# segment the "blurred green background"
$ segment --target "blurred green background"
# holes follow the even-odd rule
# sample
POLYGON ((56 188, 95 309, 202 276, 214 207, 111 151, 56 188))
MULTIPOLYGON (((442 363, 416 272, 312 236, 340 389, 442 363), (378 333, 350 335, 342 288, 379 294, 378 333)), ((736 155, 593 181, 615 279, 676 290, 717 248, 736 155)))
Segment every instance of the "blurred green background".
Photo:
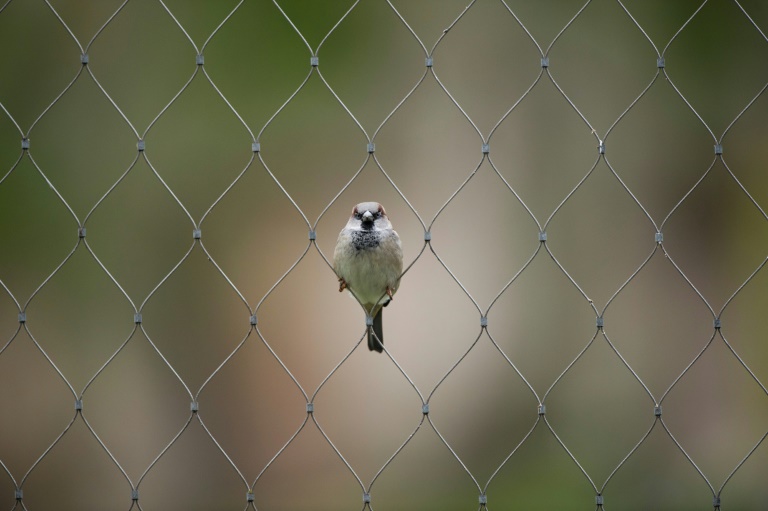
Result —
POLYGON ((713 499, 708 484, 672 440, 677 440, 716 491, 722 487, 723 510, 763 509, 768 501, 768 447, 762 442, 730 479, 729 475, 768 431, 767 270, 754 274, 768 255, 768 127, 767 68, 768 5, 760 1, 592 0, 563 34, 559 33, 584 4, 575 1, 477 0, 442 38, 469 0, 363 0, 354 2, 331 0, 164 1, 11 0, 0 7, 0 277, 0 503, 12 509, 20 485, 26 509, 124 509, 131 504, 131 482, 139 488, 141 509, 243 509, 248 487, 280 451, 253 489, 256 508, 303 510, 361 509, 363 489, 310 419, 283 451, 307 418, 305 397, 314 398, 314 418, 368 489, 373 509, 476 509, 480 485, 493 509, 595 509, 595 486, 603 491, 607 510, 708 509, 713 499), (318 391, 320 384, 364 335, 363 315, 355 302, 339 292, 328 259, 353 204, 365 200, 382 201, 401 237, 409 270, 385 318, 386 346, 413 386, 390 359, 358 346, 318 391), (377 477, 380 470, 415 429, 417 433, 377 477), (596 331, 594 308, 604 315, 605 331, 596 331), (422 421, 422 399, 430 399, 430 422, 422 421), (541 74, 541 51, 549 55, 549 73, 541 74), (666 74, 658 74, 656 59, 663 50, 666 74), (318 47, 319 66, 313 72, 308 59, 318 47), (423 65, 434 46, 434 74, 423 65), (536 415, 540 399, 546 404, 546 423, 536 415), (190 400, 199 401, 199 418, 190 416, 190 400), (258 333, 248 323, 252 309, 258 314, 258 333), (653 414, 657 401, 663 406, 663 425, 653 414), (663 250, 654 241, 657 227, 664 232, 663 250), (545 247, 537 241, 540 225, 548 233, 545 247), (376 143, 375 160, 366 153, 369 139, 376 143), (723 319, 720 334, 712 328, 715 314, 723 319), (432 232, 431 248, 424 249, 424 230, 432 232), (306 239, 309 228, 317 231, 316 246, 306 239), (480 151, 490 134, 489 159, 480 151), (702 356, 673 384, 706 345, 702 356), (505 360, 491 338, 530 385, 505 360), (72 407, 82 397, 82 416, 72 407), (721 140, 722 160, 712 149, 721 140))

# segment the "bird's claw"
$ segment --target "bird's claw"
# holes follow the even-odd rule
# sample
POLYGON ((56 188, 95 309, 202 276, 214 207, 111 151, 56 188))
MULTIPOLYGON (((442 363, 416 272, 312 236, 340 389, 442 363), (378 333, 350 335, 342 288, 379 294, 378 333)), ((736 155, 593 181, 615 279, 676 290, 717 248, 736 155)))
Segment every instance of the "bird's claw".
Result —
POLYGON ((347 284, 346 281, 342 278, 341 277, 337 280, 339 280, 339 292, 345 291, 343 290, 347 288, 347 284))
POLYGON ((388 285, 386 289, 386 294, 389 296, 390 300, 393 299, 393 292, 392 290, 388 285))

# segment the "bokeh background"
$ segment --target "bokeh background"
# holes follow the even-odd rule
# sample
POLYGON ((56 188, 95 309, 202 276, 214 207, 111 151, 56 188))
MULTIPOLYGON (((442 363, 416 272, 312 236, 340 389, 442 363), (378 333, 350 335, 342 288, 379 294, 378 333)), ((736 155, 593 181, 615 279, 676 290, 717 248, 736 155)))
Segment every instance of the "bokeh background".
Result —
POLYGON ((767 317, 768 191, 767 5, 759 0, 612 0, 572 1, 422 0, 67 1, 9 0, 0 10, 0 507, 30 509, 127 509, 137 488, 141 509, 243 509, 252 483, 255 508, 303 510, 362 509, 362 492, 370 491, 372 509, 477 509, 480 492, 487 493, 488 509, 594 509, 596 492, 602 492, 606 509, 708 509, 717 493, 725 510, 765 509, 768 493, 767 317), (408 271, 385 318, 387 356, 367 352, 363 311, 338 288, 328 260, 352 205, 363 200, 382 201, 402 239, 408 271))

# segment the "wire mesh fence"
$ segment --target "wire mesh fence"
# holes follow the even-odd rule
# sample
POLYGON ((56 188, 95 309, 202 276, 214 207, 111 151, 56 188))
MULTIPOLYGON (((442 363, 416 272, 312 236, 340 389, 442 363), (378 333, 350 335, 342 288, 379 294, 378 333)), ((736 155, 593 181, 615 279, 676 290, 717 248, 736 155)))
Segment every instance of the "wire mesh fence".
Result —
POLYGON ((664 2, 605 0, 535 2, 504 0, 412 2, 390 0, 189 2, 160 0, 72 3, 49 0, 7 0, 0 8, 0 160, 0 504, 10 509, 707 509, 765 509, 768 503, 766 299, 768 247, 766 154, 768 9, 762 2, 723 0, 664 2), (355 202, 382 201, 403 242, 406 268, 398 294, 386 311, 384 355, 367 351, 365 316, 357 303, 340 295, 331 261, 337 236, 355 202))

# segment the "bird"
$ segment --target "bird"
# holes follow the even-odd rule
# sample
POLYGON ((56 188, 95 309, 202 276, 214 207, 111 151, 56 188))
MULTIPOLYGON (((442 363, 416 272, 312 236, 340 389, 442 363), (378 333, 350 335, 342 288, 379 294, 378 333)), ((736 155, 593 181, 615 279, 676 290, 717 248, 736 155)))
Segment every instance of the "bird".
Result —
POLYGON ((347 290, 359 301, 373 321, 372 328, 368 328, 368 348, 372 351, 383 352, 382 307, 387 306, 399 288, 403 265, 402 245, 399 236, 392 226, 383 206, 377 202, 361 202, 355 206, 345 227, 340 231, 334 253, 333 268, 337 275, 339 284, 339 292, 347 290))

